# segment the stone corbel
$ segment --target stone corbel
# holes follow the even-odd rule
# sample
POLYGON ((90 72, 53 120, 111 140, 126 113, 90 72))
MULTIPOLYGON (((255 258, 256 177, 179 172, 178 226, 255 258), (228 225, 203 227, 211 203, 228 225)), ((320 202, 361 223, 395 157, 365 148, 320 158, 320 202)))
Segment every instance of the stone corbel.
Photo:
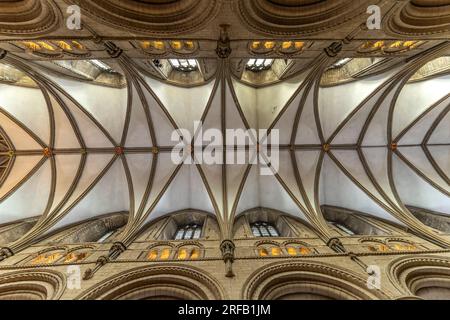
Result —
POLYGON ((229 57, 232 51, 230 44, 230 41, 227 30, 231 26, 224 24, 220 26, 221 30, 220 33, 220 37, 217 44, 216 53, 220 58, 225 59, 229 57))
POLYGON ((220 246, 220 249, 222 253, 222 257, 225 263, 226 278, 227 277, 234 277, 234 274, 232 269, 232 265, 234 260, 234 256, 235 244, 230 240, 223 240, 220 246))
POLYGON ((343 43, 340 41, 336 41, 338 42, 333 42, 330 46, 324 49, 325 53, 330 57, 336 57, 341 51, 343 47, 343 43))
POLYGON ((7 247, 4 247, 0 249, 0 262, 14 255, 14 253, 11 249, 7 247))
POLYGON ((104 43, 106 51, 111 57, 112 58, 118 58, 122 55, 123 51, 123 50, 115 45, 116 44, 110 41, 108 41, 104 43))
POLYGON ((339 238, 330 238, 328 242, 327 241, 327 246, 334 250, 335 252, 340 253, 346 253, 347 251, 342 243, 339 238))
POLYGON ((83 276, 83 280, 88 280, 92 278, 96 273, 99 270, 105 265, 109 262, 116 259, 118 256, 126 250, 126 246, 121 242, 115 242, 110 249, 108 255, 106 256, 100 256, 97 260, 95 267, 92 269, 90 268, 86 270, 83 276))

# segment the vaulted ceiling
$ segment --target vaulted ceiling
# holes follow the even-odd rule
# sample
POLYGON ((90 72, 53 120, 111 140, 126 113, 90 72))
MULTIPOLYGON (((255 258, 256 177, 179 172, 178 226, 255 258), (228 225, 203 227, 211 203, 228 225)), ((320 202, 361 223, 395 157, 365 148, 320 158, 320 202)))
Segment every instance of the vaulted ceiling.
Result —
MULTIPOLYGON (((215 214, 224 240, 232 237, 232 225, 238 215, 251 208, 266 207, 288 213, 309 223, 325 242, 332 237, 320 208, 324 204, 349 208, 400 224, 446 248, 450 243, 414 217, 406 206, 416 206, 450 215, 450 76, 447 69, 438 68, 450 53, 450 44, 444 39, 450 24, 447 1, 379 1, 386 15, 388 29, 375 32, 373 43, 366 40, 367 30, 354 31, 364 20, 368 1, 189 1, 73 1, 85 10, 87 18, 77 40, 91 51, 69 56, 81 64, 87 58, 101 58, 115 69, 113 86, 111 76, 103 82, 98 80, 100 72, 88 79, 58 69, 51 62, 69 59, 68 51, 60 50, 56 58, 17 44, 37 32, 66 35, 58 21, 62 1, 2 1, 0 6, 17 17, 14 24, 0 14, 1 47, 9 53, 0 62, 14 71, 16 81, 25 81, 27 85, 2 81, 0 91, 0 224, 36 216, 41 217, 32 230, 9 247, 16 252, 50 231, 106 213, 129 211, 129 219, 120 241, 128 246, 146 223, 164 215, 184 209, 194 209, 215 214), (179 164, 171 162, 172 131, 185 128, 194 136, 194 121, 203 121, 205 129, 278 129, 280 138, 279 169, 274 175, 262 175, 258 164, 179 164), (264 53, 265 57, 292 59, 292 72, 266 85, 253 85, 241 79, 246 60, 259 54, 252 50, 252 43, 281 38, 285 41, 302 39, 306 45, 299 55, 282 53, 283 44, 264 53), (208 76, 191 86, 166 80, 152 68, 145 69, 144 59, 178 57, 183 55, 203 61, 208 76), (196 50, 176 54, 171 48, 160 55, 133 47, 129 31, 139 35, 141 41, 156 41, 155 34, 196 41, 196 50), (217 59, 215 50, 222 18, 217 16, 220 7, 233 23, 226 34, 233 52, 226 58, 217 59), (375 58, 370 65, 355 71, 348 66, 330 67, 343 58, 375 58), (394 34, 401 39, 413 39, 421 45, 409 50, 388 51, 397 46, 394 34), (350 35, 338 45, 344 46, 335 51, 336 41, 350 35), (292 7, 301 8, 301 14, 292 15, 292 7), (377 44, 379 39, 393 43, 388 46, 377 44), (216 27, 211 41, 205 34, 216 27), (237 37, 240 32, 250 39, 237 37)), ((216 151, 223 159, 231 152, 229 148, 220 145, 216 151)), ((237 148, 250 152, 245 144, 237 148)), ((95 74, 85 68, 84 74, 95 74)))

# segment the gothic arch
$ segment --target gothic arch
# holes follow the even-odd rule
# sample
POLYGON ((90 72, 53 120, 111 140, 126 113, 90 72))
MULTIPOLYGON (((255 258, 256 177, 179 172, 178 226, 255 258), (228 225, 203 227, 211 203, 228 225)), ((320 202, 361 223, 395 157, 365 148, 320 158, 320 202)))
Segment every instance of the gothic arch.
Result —
POLYGON ((97 299, 100 300, 121 300, 125 299, 138 300, 178 299, 185 300, 226 299, 224 291, 216 279, 193 267, 171 264, 159 264, 149 267, 142 267, 136 268, 118 275, 109 280, 104 281, 96 285, 85 293, 78 297, 78 299, 89 300, 97 299))
POLYGON ((398 289, 405 293, 405 296, 419 297, 425 299, 449 299, 450 295, 450 260, 445 257, 423 256, 418 256, 413 258, 409 257, 403 257, 392 262, 388 267, 389 271, 388 275, 390 279, 398 289))
POLYGON ((6 274, 0 276, 0 300, 59 300, 66 286, 66 281, 63 275, 58 272, 46 270, 29 270, 27 271, 14 272, 6 274))
POLYGON ((345 300, 378 299, 388 299, 387 295, 379 290, 371 290, 367 289, 367 280, 363 277, 346 270, 337 268, 326 263, 308 262, 292 262, 288 263, 275 263, 259 269, 251 275, 244 285, 242 299, 261 300, 292 299, 303 299, 314 300, 318 299, 345 300))

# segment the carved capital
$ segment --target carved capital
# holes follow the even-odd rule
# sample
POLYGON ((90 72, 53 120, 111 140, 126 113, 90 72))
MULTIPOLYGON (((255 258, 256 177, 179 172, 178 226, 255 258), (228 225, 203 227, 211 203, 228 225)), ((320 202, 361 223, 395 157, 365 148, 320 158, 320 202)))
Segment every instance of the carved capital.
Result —
POLYGON ((220 37, 217 44, 216 53, 220 58, 225 59, 229 57, 232 51, 230 44, 230 40, 227 31, 229 27, 229 25, 220 25, 221 29, 220 33, 220 37))
POLYGON ((7 51, 2 49, 0 49, 0 60, 5 58, 7 54, 7 51))
POLYGON ((342 42, 338 41, 339 42, 334 42, 328 47, 324 49, 325 53, 330 57, 336 57, 340 51, 341 51, 343 46, 342 42))
POLYGON ((344 246, 340 240, 339 238, 330 238, 328 242, 327 241, 327 246, 334 250, 336 252, 341 253, 345 253, 346 251, 345 247, 344 246))
POLYGON ((110 249, 109 254, 109 256, 112 256, 114 254, 120 254, 122 253, 126 250, 126 246, 121 242, 115 242, 110 249))
POLYGON ((232 269, 232 264, 234 260, 234 256, 235 244, 230 240, 223 240, 220 246, 220 249, 222 253, 222 257, 225 263, 226 271, 226 277, 234 277, 234 273, 232 269))
POLYGON ((113 42, 108 41, 108 42, 105 43, 106 52, 112 57, 110 58, 119 58, 123 52, 123 50, 115 45, 113 42))
POLYGON ((4 247, 0 249, 0 261, 2 261, 14 255, 14 253, 11 248, 6 247, 4 247))

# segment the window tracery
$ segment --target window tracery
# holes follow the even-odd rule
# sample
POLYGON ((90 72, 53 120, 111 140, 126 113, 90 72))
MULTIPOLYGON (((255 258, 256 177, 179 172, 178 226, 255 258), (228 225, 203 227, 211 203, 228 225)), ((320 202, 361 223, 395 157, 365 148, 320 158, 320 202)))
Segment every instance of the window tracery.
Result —
POLYGON ((247 62, 246 66, 247 70, 249 70, 253 72, 258 72, 270 69, 272 66, 274 62, 274 60, 272 59, 264 59, 258 58, 260 59, 251 59, 247 62))
POLYGON ((29 264, 34 265, 51 265, 57 263, 77 263, 82 261, 86 259, 90 254, 84 249, 74 249, 74 250, 67 252, 59 250, 51 250, 37 255, 29 260, 29 264))
POLYGON ((169 246, 165 245, 161 246, 158 246, 151 248, 146 257, 146 260, 151 261, 169 260, 172 256, 173 248, 169 246))
POLYGON ((274 226, 269 223, 261 221, 257 221, 259 222, 252 223, 251 226, 252 232, 255 237, 278 237, 280 236, 278 231, 274 226))
POLYGON ((399 53, 411 50, 420 46, 425 43, 422 41, 414 41, 410 40, 402 41, 395 40, 391 41, 379 40, 373 41, 368 41, 364 43, 359 47, 358 52, 365 54, 392 54, 399 53))
POLYGON ((295 243, 291 242, 283 245, 279 245, 274 242, 262 242, 257 245, 257 255, 260 257, 281 257, 298 256, 311 255, 316 253, 315 249, 311 248, 305 244, 301 243, 295 243))
POLYGON ((169 59, 169 61, 173 69, 177 71, 185 72, 189 72, 194 71, 198 69, 198 63, 196 59, 169 59))
POLYGON ((202 228, 203 227, 197 224, 190 224, 179 227, 178 228, 174 236, 174 240, 186 240, 199 239, 201 235, 202 228))

